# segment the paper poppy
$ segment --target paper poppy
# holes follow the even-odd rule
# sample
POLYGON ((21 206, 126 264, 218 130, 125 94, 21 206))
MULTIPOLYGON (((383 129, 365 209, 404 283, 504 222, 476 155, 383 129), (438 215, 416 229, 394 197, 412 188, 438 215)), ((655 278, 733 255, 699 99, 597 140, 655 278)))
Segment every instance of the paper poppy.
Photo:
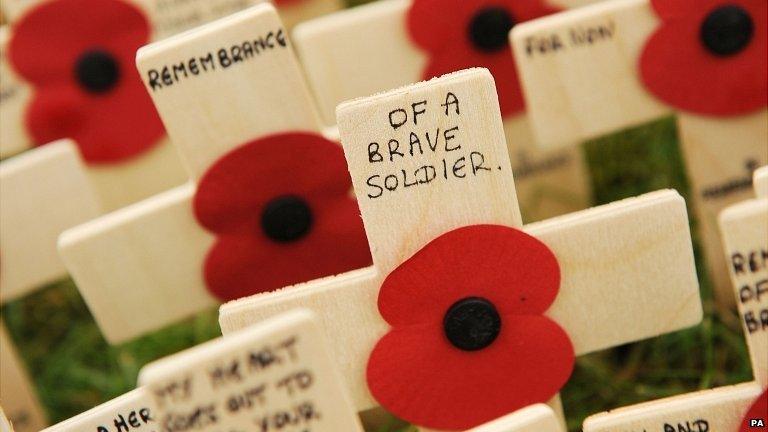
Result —
POLYGON ((717 116, 728 116, 739 115, 765 108, 768 103, 768 57, 766 53, 768 46, 768 3, 764 0, 652 0, 652 6, 661 21, 659 28, 647 41, 640 58, 640 70, 643 83, 656 97, 677 108, 699 114, 717 116))
POLYGON ((368 359, 367 382, 374 397, 382 406, 397 416, 420 426, 443 430, 464 430, 529 405, 550 400, 569 379, 574 365, 574 349, 568 336, 558 324, 543 315, 553 302, 559 291, 560 275, 559 266, 552 252, 540 241, 516 229, 492 225, 479 225, 457 229, 435 239, 389 274, 384 281, 379 294, 378 305, 381 315, 392 328, 376 345, 368 359))
POLYGON ((26 112, 26 126, 36 146, 64 138, 71 138, 76 141, 86 161, 93 164, 121 162, 138 155, 156 145, 164 135, 164 128, 134 66, 136 50, 150 41, 150 25, 147 17, 133 5, 121 0, 51 0, 42 2, 27 13, 13 27, 13 34, 9 47, 9 56, 12 66, 33 88, 34 96, 26 112))
MULTIPOLYGON (((760 419, 764 422, 768 421, 768 389, 765 389, 761 395, 755 402, 749 410, 742 421, 742 423, 739 432, 753 432, 761 429, 750 425, 750 420, 756 420, 760 419)), ((762 429, 764 430, 765 424, 762 429)))
POLYGON ((472 67, 484 67, 490 70, 495 79, 502 115, 507 116, 524 111, 525 104, 508 38, 509 33, 514 25, 560 11, 541 0, 414 0, 407 16, 407 28, 411 38, 416 45, 427 52, 429 59, 423 74, 423 80, 472 67))
POLYGON ((218 238, 206 257, 204 275, 209 291, 221 300, 231 300, 371 265, 372 260, 357 203, 350 195, 351 183, 341 146, 315 134, 299 132, 273 135, 252 141, 224 155, 202 176, 194 200, 194 212, 199 223, 218 238))

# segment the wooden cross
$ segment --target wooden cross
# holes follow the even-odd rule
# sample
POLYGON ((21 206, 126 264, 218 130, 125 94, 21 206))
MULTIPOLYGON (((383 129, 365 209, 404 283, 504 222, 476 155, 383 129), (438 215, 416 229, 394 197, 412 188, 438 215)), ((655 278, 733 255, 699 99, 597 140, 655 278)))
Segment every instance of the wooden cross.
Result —
POLYGON ((481 426, 474 428, 467 432, 562 432, 564 430, 560 424, 558 418, 551 408, 546 405, 538 404, 520 410, 481 426))
MULTIPOLYGON (((19 298, 43 286, 66 276, 66 271, 57 253, 56 243, 59 232, 97 216, 100 212, 98 200, 87 178, 76 145, 68 140, 63 140, 11 158, 0 163, 0 266, 0 305, 19 298)), ((3 356, 0 366, 2 377, 0 389, 0 400, 18 431, 38 431, 44 424, 44 418, 33 394, 31 383, 16 356, 12 340, 6 335, 4 327, 0 336, 0 350, 3 356)))
MULTIPOLYGON (((376 405, 366 385, 366 362, 376 341, 389 330, 376 308, 377 295, 385 277, 428 242, 449 231, 473 224, 494 224, 520 228, 521 223, 493 78, 486 69, 473 69, 341 105, 338 109, 339 129, 374 259, 374 266, 271 293, 227 303, 220 308, 220 322, 224 335, 298 306, 311 308, 319 317, 358 411, 376 405), (403 157, 388 154, 388 142, 410 143, 411 133, 433 144, 436 130, 446 138, 433 147, 403 151, 403 157), (437 175, 424 177, 422 172, 434 169, 437 175)), ((546 314, 567 332, 578 355, 660 335, 697 324, 702 314, 684 201, 675 191, 662 191, 522 227, 525 232, 541 240, 556 256, 562 276, 558 297, 546 314)))
MULTIPOLYGON (((384 0, 332 14, 297 26, 293 37, 299 56, 304 64, 308 80, 318 102, 323 120, 328 124, 335 124, 334 109, 343 101, 376 93, 423 80, 425 71, 430 61, 430 54, 415 43, 406 25, 411 7, 421 0, 384 0)), ((504 123, 512 166, 517 178, 516 187, 525 220, 532 221, 567 213, 588 207, 591 200, 591 189, 585 161, 580 149, 568 148, 546 151, 535 147, 527 116, 523 112, 505 116, 504 123)), ((549 2, 558 7, 574 7, 589 3, 590 0, 558 0, 549 2)), ((462 29, 470 23, 452 22, 441 24, 462 29)), ((444 13, 435 9, 435 19, 425 18, 423 25, 428 25, 444 13)))
POLYGON ((721 213, 720 224, 725 246, 725 256, 728 263, 738 306, 751 358, 755 381, 747 383, 658 400, 591 416, 584 423, 584 432, 607 432, 631 430, 674 432, 738 431, 745 414, 768 385, 768 199, 761 197, 730 206, 721 213))
POLYGON ((245 430, 280 430, 289 426, 297 430, 328 431, 362 431, 356 411, 352 408, 339 376, 324 344, 324 339, 311 314, 305 311, 293 312, 216 341, 204 344, 147 366, 142 371, 139 379, 148 389, 157 407, 158 421, 163 425, 191 422, 201 431, 219 430, 223 427, 245 430))
POLYGON ((585 419, 583 426, 583 432, 655 431, 664 432, 676 432, 683 431, 698 432, 713 431, 734 432, 738 431, 744 416, 762 392, 761 385, 753 382, 710 390, 658 400, 595 415, 585 419))
MULTIPOLYGON (((752 170, 768 162, 768 110, 763 108, 741 115, 714 117, 671 106, 649 91, 641 76, 641 60, 647 41, 664 25, 648 0, 619 0, 604 2, 576 11, 559 14, 518 26, 512 31, 512 42, 535 136, 545 149, 574 142, 574 138, 586 139, 644 123, 672 113, 676 114, 682 148, 694 194, 694 204, 709 270, 721 304, 732 304, 732 297, 717 226, 717 216, 724 207, 750 197, 752 170)), ((702 45, 700 52, 712 62, 729 62, 729 57, 712 56, 697 38, 664 42, 668 46, 680 45, 678 56, 685 56, 692 50, 687 47, 702 45)), ((678 65, 656 65, 671 74, 678 65)), ((693 70, 702 66, 692 60, 687 62, 693 70)), ((757 32, 754 38, 764 38, 766 34, 757 32)), ((721 68, 710 80, 725 72, 721 68)), ((702 90, 702 99, 711 97, 702 90)))
POLYGON ((0 272, 0 302, 5 303, 26 295, 44 285, 58 280, 66 276, 66 270, 57 253, 56 246, 58 235, 63 231, 98 216, 101 210, 96 196, 86 175, 76 145, 68 140, 62 140, 3 161, 0 165, 0 272))
POLYGON ((29 378, 3 323, 0 321, 0 405, 13 425, 16 432, 37 432, 46 426, 46 419, 29 378))
MULTIPOLYGON (((737 304, 750 354, 755 380, 764 387, 768 387, 768 196, 763 195, 728 207, 721 213, 719 221, 725 248, 724 255, 728 265, 737 304)), ((755 189, 759 188, 760 176, 755 176, 755 189)))
MULTIPOLYGON (((11 37, 10 29, 4 26, 0 31, 0 114, 1 118, 0 157, 6 157, 24 150, 28 151, 0 163, 0 195, 0 302, 4 303, 27 294, 43 285, 66 277, 66 270, 61 262, 56 249, 57 238, 62 231, 96 217, 104 211, 180 183, 182 171, 172 148, 167 146, 125 166, 86 166, 81 160, 76 145, 70 141, 62 141, 31 149, 32 142, 24 128, 24 116, 31 99, 32 87, 21 79, 11 66, 6 47, 11 37)), ((155 20, 155 36, 162 37, 246 6, 251 0, 222 0, 213 2, 187 2, 167 4, 145 1, 140 4, 155 20)), ((7 16, 19 23, 35 5, 42 5, 41 1, 10 1, 2 3, 7 16)))
POLYGON ((156 420, 156 409, 145 388, 139 388, 46 429, 45 432, 81 432, 85 431, 102 432, 121 432, 127 430, 141 432, 152 432, 158 426, 156 420))
MULTIPOLYGON (((150 148, 132 156, 109 161, 90 160, 86 157, 88 174, 104 211, 114 210, 179 185, 185 181, 185 174, 175 151, 166 138, 161 136, 150 148)), ((37 143, 28 125, 36 93, 41 97, 51 94, 55 90, 39 87, 25 79, 11 60, 10 49, 15 29, 26 23, 25 18, 37 16, 42 7, 62 7, 68 2, 72 8, 79 8, 77 0, 3 0, 3 10, 10 21, 9 28, 0 31, 0 72, 4 73, 0 86, 0 111, 3 133, 0 143, 0 157, 6 157, 44 143, 37 143)), ((111 0, 104 5, 122 4, 124 10, 134 10, 144 14, 150 22, 152 39, 159 40, 245 8, 263 0, 199 0, 180 2, 164 0, 111 0)), ((75 90, 89 95, 95 101, 105 98, 118 97, 128 91, 125 77, 135 73, 128 58, 129 63, 116 65, 113 90, 82 90, 87 87, 82 78, 72 81, 71 87, 80 86, 75 90)), ((50 100, 51 96, 47 96, 49 122, 64 123, 56 116, 56 108, 50 100)), ((129 130, 115 128, 114 135, 126 135, 139 126, 134 124, 129 130)), ((130 110, 131 104, 137 103, 132 99, 126 101, 124 96, 121 109, 130 110)), ((91 113, 82 115, 101 116, 110 109, 104 106, 99 114, 91 113)), ((80 106, 70 106, 66 110, 77 110, 80 106)), ((97 46, 106 43, 102 41, 92 41, 97 46)), ((79 65, 73 65, 73 74, 79 65)), ((126 60, 113 58, 113 62, 126 60)), ((87 119, 81 120, 90 127, 87 119)), ((81 10, 90 10, 85 5, 81 10)), ((81 56, 97 51, 88 51, 81 56)), ((59 138, 73 138, 68 135, 59 138)), ((71 35, 78 34, 72 30, 71 35)))
POLYGON ((49 432, 102 432, 170 430, 193 430, 202 431, 227 430, 294 430, 298 427, 319 432, 362 432, 356 411, 352 409, 324 342, 322 335, 311 313, 299 310, 290 312, 228 337, 215 340, 147 365, 140 372, 140 387, 125 395, 45 430, 49 432))
MULTIPOLYGON (((60 240, 61 255, 107 339, 113 343, 124 341, 174 322, 217 304, 217 299, 209 293, 202 270, 207 256, 217 238, 199 223, 192 210, 198 182, 222 157, 254 140, 294 131, 319 135, 322 131, 310 94, 279 18, 272 6, 260 5, 188 33, 152 45, 138 52, 138 67, 172 138, 187 167, 191 181, 187 184, 64 233, 60 240), (162 73, 183 62, 190 62, 251 41, 258 46, 256 51, 227 67, 209 67, 206 71, 198 64, 198 73, 178 74, 176 79, 162 83, 162 73)), ((290 244, 265 241, 270 250, 270 260, 290 256, 290 244)), ((278 181, 296 177, 288 171, 292 162, 285 161, 285 165, 262 170, 278 181)), ((338 150, 340 177, 348 179, 341 154, 338 150)), ((255 164, 274 164, 278 156, 268 156, 255 164)), ((272 266, 276 261, 257 260, 253 265, 272 266)), ((270 144, 278 154, 289 154, 293 161, 301 154, 280 153, 279 148, 270 144)), ((366 256, 363 229, 360 225, 359 237, 366 256)), ((359 256, 361 268, 371 261, 369 257, 359 256)), ((326 143, 337 151, 336 142, 326 143)))

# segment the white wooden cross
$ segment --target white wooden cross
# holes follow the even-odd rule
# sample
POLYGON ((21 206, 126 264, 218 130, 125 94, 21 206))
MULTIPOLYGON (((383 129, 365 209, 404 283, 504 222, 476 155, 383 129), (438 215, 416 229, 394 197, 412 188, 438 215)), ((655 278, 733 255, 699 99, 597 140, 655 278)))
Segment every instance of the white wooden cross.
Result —
MULTIPOLYGON (((0 149, 0 157, 5 157, 44 143, 37 143, 27 128, 27 116, 35 101, 34 94, 46 95, 53 94, 54 90, 40 88, 28 81, 13 64, 10 53, 15 29, 25 23, 25 19, 37 17, 43 7, 69 7, 91 12, 87 5, 77 0, 8 0, 3 2, 3 10, 10 21, 9 29, 4 29, 0 35, 0 71, 5 72, 0 83, 0 112, 4 129, 0 149)), ((183 183, 186 177, 177 154, 166 138, 159 138, 158 143, 151 148, 131 157, 108 163, 93 161, 88 162, 87 170, 104 211, 111 211, 179 185, 183 183)), ((110 0, 102 4, 122 4, 144 14, 150 22, 152 40, 159 40, 258 3, 263 0, 199 0, 180 2, 161 0, 110 0)), ((136 73, 130 64, 106 51, 98 50, 105 41, 92 41, 97 46, 93 50, 84 52, 73 69, 73 75, 83 63, 82 59, 89 54, 106 52, 113 62, 117 62, 113 87, 100 90, 85 90, 88 86, 81 77, 66 84, 96 101, 100 98, 112 98, 115 91, 126 92, 125 77, 136 73)), ((128 131, 115 129, 115 135, 125 135, 128 131)), ((77 106, 69 106, 67 110, 81 109, 77 106)), ((49 109, 53 114, 57 108, 50 105, 49 109)), ((142 126, 133 124, 129 131, 142 126)), ((133 102, 123 99, 127 107, 133 102)), ((48 95, 47 104, 52 105, 48 95)), ((65 135, 59 138, 73 138, 65 135)), ((47 43, 43 40, 37 43, 47 43)), ((104 72, 103 66, 99 71, 104 72)))
POLYGON ((297 309, 228 337, 217 339, 147 365, 140 371, 140 388, 45 430, 49 432, 134 432, 165 430, 194 430, 201 431, 224 430, 310 430, 320 432, 362 432, 356 411, 352 409, 319 329, 311 313, 297 309))
MULTIPOLYGON (((63 140, 11 158, 0 163, 0 305, 29 294, 44 285, 60 279, 67 274, 57 252, 56 243, 59 232, 97 216, 100 212, 98 200, 85 173, 77 148, 70 140, 63 140)), ((4 361, 0 361, 0 372, 3 377, 0 387, 0 401, 6 408, 18 432, 37 431, 43 426, 44 418, 35 398, 26 373, 15 356, 16 349, 3 328, 0 337, 0 349, 4 361)))
MULTIPOLYGON (((728 265, 740 317, 749 349, 755 380, 764 387, 768 387, 768 195, 758 195, 758 197, 727 207, 721 214, 719 220, 725 251, 724 255, 728 265)), ((755 188, 758 194, 762 194, 760 182, 763 171, 755 177, 755 188)))
POLYGON ((138 388, 132 391, 62 422, 43 430, 47 432, 153 432, 157 431, 156 408, 146 389, 138 388))
MULTIPOLYGON (((538 140, 544 148, 553 148, 574 142, 574 138, 586 139, 653 120, 676 112, 682 149, 694 194, 694 203, 709 271, 721 304, 733 304, 726 264, 721 253, 722 248, 717 227, 717 215, 724 207, 749 198, 752 172, 756 167, 768 163, 768 110, 762 108, 748 114, 725 117, 713 117, 672 107, 650 92, 642 81, 640 72, 641 56, 648 40, 663 25, 649 0, 616 0, 593 5, 578 11, 566 12, 517 26, 512 33, 512 42, 527 102, 532 127, 538 140)), ((685 56, 689 46, 700 46, 701 56, 708 56, 712 62, 729 62, 730 56, 717 57, 706 51, 696 32, 696 37, 679 41, 681 50, 678 55, 685 56)), ((765 38, 764 28, 754 34, 754 43, 759 45, 758 38, 765 38)), ((690 61, 691 68, 700 68, 699 63, 690 61)), ((690 26, 677 23, 670 26, 690 26)))
MULTIPOLYGON (((31 100, 33 89, 16 74, 8 58, 7 45, 12 35, 9 27, 0 29, 0 127, 0 157, 4 158, 25 150, 25 152, 0 162, 0 304, 19 298, 44 285, 66 277, 66 270, 57 253, 56 244, 59 233, 94 218, 106 210, 181 183, 183 171, 174 150, 168 145, 124 166, 86 166, 81 160, 77 147, 72 141, 64 140, 29 149, 32 143, 23 126, 25 112, 31 100)), ((163 37, 250 4, 253 0, 218 0, 213 2, 178 2, 162 5, 151 0, 137 4, 155 19, 155 37, 163 37)), ((3 1, 3 7, 9 17, 17 22, 23 20, 40 1, 3 1)))
POLYGON ((23 366, 4 324, 0 321, 0 405, 13 425, 16 432, 37 432, 46 426, 46 419, 38 400, 28 375, 23 366))
POLYGON ((524 408, 506 416, 477 427, 467 432, 563 432, 564 430, 560 424, 557 416, 548 405, 538 404, 524 408))
MULTIPOLYGON (((228 303, 220 308, 220 322, 224 335, 300 305, 312 309, 319 317, 357 409, 364 410, 376 404, 366 385, 366 362, 376 341, 389 329, 377 310, 377 295, 385 277, 428 242, 455 228, 476 224, 496 224, 520 228, 520 218, 493 79, 486 69, 473 69, 341 105, 338 110, 339 129, 374 259, 372 267, 228 303), (376 143, 409 142, 410 133, 423 137, 438 130, 451 130, 451 143, 442 142, 434 149, 388 160, 376 157, 376 143), (429 171, 425 166, 444 171, 432 181, 413 184, 417 170, 429 171), (396 129, 388 123, 390 112, 401 116, 408 112, 408 123, 396 129), (459 100, 460 116, 444 112, 447 97, 459 100)), ((567 332, 578 355, 674 331, 697 324, 702 314, 684 201, 675 191, 662 191, 522 227, 524 231, 540 239, 556 255, 562 273, 559 296, 546 314, 567 332)))
MULTIPOLYGON (((298 25, 293 34, 293 38, 324 121, 328 124, 335 124, 334 112, 336 105, 346 100, 369 95, 423 80, 431 55, 414 43, 406 24, 413 0, 382 0, 336 13, 298 25)), ((526 115, 518 113, 505 116, 504 123, 513 171, 517 174, 517 191, 524 217, 528 221, 539 220, 589 207, 591 190, 585 161, 580 149, 566 148, 547 152, 535 146, 526 115)), ((596 0, 551 0, 552 4, 559 7, 576 7, 596 0)), ((463 29, 470 23, 454 22, 449 26, 463 29)), ((435 19, 444 12, 435 9, 435 19)), ((430 25, 431 19, 426 19, 423 25, 430 25)), ((453 8, 453 2, 445 6, 453 8)), ((500 49, 510 51, 504 46, 500 49)))
POLYGON ((97 197, 83 169, 83 164, 75 144, 68 140, 62 140, 11 158, 0 163, 0 234, 0 302, 5 303, 26 295, 44 285, 58 280, 66 276, 66 270, 57 253, 56 244, 60 232, 99 216, 101 209, 97 197))
POLYGON ((165 427, 187 425, 201 431, 236 430, 286 430, 328 432, 362 432, 362 427, 324 343, 324 338, 311 313, 304 311, 295 311, 221 339, 201 345, 144 367, 138 380, 146 386, 157 407, 157 421, 165 427))
POLYGON ((768 198, 763 196, 730 206, 721 213, 720 222, 725 248, 725 256, 728 263, 746 339, 749 348, 755 381, 738 385, 697 392, 645 403, 591 416, 584 423, 584 432, 616 432, 628 430, 670 432, 738 431, 745 414, 768 385, 768 198))
POLYGON ((584 421, 583 432, 614 432, 633 431, 664 432, 720 432, 737 432, 746 413, 763 391, 758 383, 753 382, 662 399, 591 416, 584 421))
MULTIPOLYGON (((208 292, 202 266, 217 237, 199 223, 192 210, 196 184, 222 156, 256 139, 296 131, 320 134, 322 129, 301 71, 276 12, 271 5, 263 4, 186 34, 171 38, 141 50, 138 56, 139 69, 163 119, 188 168, 192 182, 64 233, 60 240, 61 255, 107 339, 115 344, 161 327, 217 304, 217 300, 208 292), (266 47, 227 68, 220 67, 178 78, 172 85, 153 88, 152 80, 159 72, 190 59, 196 59, 251 40, 265 41, 266 47)), ((285 257, 292 252, 290 243, 280 244, 265 239, 272 257, 285 257)), ((277 180, 291 178, 290 165, 279 173, 263 170, 277 180)), ((370 263, 370 257, 360 256, 360 267, 370 263)), ((270 267, 273 262, 259 261, 252 265, 270 267)), ((363 231, 360 225, 358 239, 365 242, 363 231)), ((270 160, 261 160, 257 163, 270 164, 270 160)), ((340 165, 344 161, 339 150, 340 165)))

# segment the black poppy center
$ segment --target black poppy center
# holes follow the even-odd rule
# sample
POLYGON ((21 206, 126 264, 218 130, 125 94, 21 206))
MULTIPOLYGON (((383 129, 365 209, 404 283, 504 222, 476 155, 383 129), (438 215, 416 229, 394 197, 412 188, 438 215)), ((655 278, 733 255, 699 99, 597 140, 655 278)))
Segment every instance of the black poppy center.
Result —
POLYGON ((443 324, 446 337, 456 347, 465 351, 475 351, 480 350, 492 344, 498 336, 501 329, 501 318, 494 305, 488 300, 477 297, 470 297, 461 300, 452 305, 446 313, 443 324))
POLYGON ((111 90, 116 84, 120 76, 120 71, 118 63, 110 53, 100 50, 92 50, 84 53, 77 59, 75 67, 76 78, 80 85, 87 91, 93 93, 101 93, 111 90))
POLYGON ((313 216, 310 208, 306 201, 299 197, 295 196, 282 196, 271 200, 265 207, 261 219, 261 226, 263 231, 267 237, 277 242, 284 243, 295 241, 300 239, 306 235, 311 229, 313 222, 313 216))
POLYGON ((700 33, 701 40, 708 51, 718 56, 730 56, 738 53, 748 46, 754 36, 754 24, 752 18, 747 11, 736 5, 726 5, 717 8, 707 15, 701 26, 700 33))
POLYGON ((490 52, 498 51, 508 46, 508 34, 515 24, 513 17, 505 8, 499 7, 489 7, 483 9, 476 13, 470 22, 468 30, 470 40, 473 45, 481 51, 490 52))

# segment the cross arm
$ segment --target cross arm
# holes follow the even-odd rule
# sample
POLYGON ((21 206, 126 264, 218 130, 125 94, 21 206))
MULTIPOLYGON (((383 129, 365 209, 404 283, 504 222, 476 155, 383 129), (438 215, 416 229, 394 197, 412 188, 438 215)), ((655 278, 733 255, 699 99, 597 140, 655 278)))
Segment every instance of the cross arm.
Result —
POLYGON ((205 288, 201 269, 207 250, 213 242, 213 236, 200 228, 192 212, 191 200, 194 193, 194 185, 186 184, 67 231, 59 239, 60 254, 104 334, 110 342, 117 343, 156 329, 217 304, 205 288))
POLYGON ((96 217, 101 211, 100 205, 91 186, 76 146, 71 141, 62 140, 13 157, 0 163, 0 253, 0 301, 4 302, 20 297, 41 286, 66 276, 66 271, 56 251, 56 239, 62 231, 96 217))
POLYGON ((564 430, 560 424, 554 412, 548 406, 541 404, 537 404, 517 411, 504 417, 481 426, 474 428, 467 432, 560 432, 564 430))
POLYGON ((623 408, 592 416, 586 419, 583 425, 583 432, 608 432, 630 430, 660 430, 734 431, 738 430, 743 417, 762 391, 758 383, 748 383, 734 386, 702 391, 697 393, 682 395, 623 408))
MULTIPOLYGON (((574 343, 577 355, 627 343, 698 324, 702 314, 684 201, 675 191, 663 191, 588 210, 525 227, 525 231, 539 238, 552 249, 562 266, 563 280, 558 299, 547 313, 564 328, 574 343)), ((382 276, 371 268, 286 289, 276 294, 255 296, 222 305, 220 312, 220 322, 223 332, 227 334, 289 309, 302 306, 312 309, 318 316, 358 408, 362 410, 375 405, 364 383, 366 358, 375 343, 388 328, 375 307, 382 276)))
POLYGON ((559 296, 547 313, 567 330, 578 354, 582 354, 657 336, 696 325, 702 320, 702 309, 688 222, 685 200, 675 191, 668 190, 656 192, 526 226, 525 231, 540 239, 553 250, 560 264, 562 280, 559 296))

